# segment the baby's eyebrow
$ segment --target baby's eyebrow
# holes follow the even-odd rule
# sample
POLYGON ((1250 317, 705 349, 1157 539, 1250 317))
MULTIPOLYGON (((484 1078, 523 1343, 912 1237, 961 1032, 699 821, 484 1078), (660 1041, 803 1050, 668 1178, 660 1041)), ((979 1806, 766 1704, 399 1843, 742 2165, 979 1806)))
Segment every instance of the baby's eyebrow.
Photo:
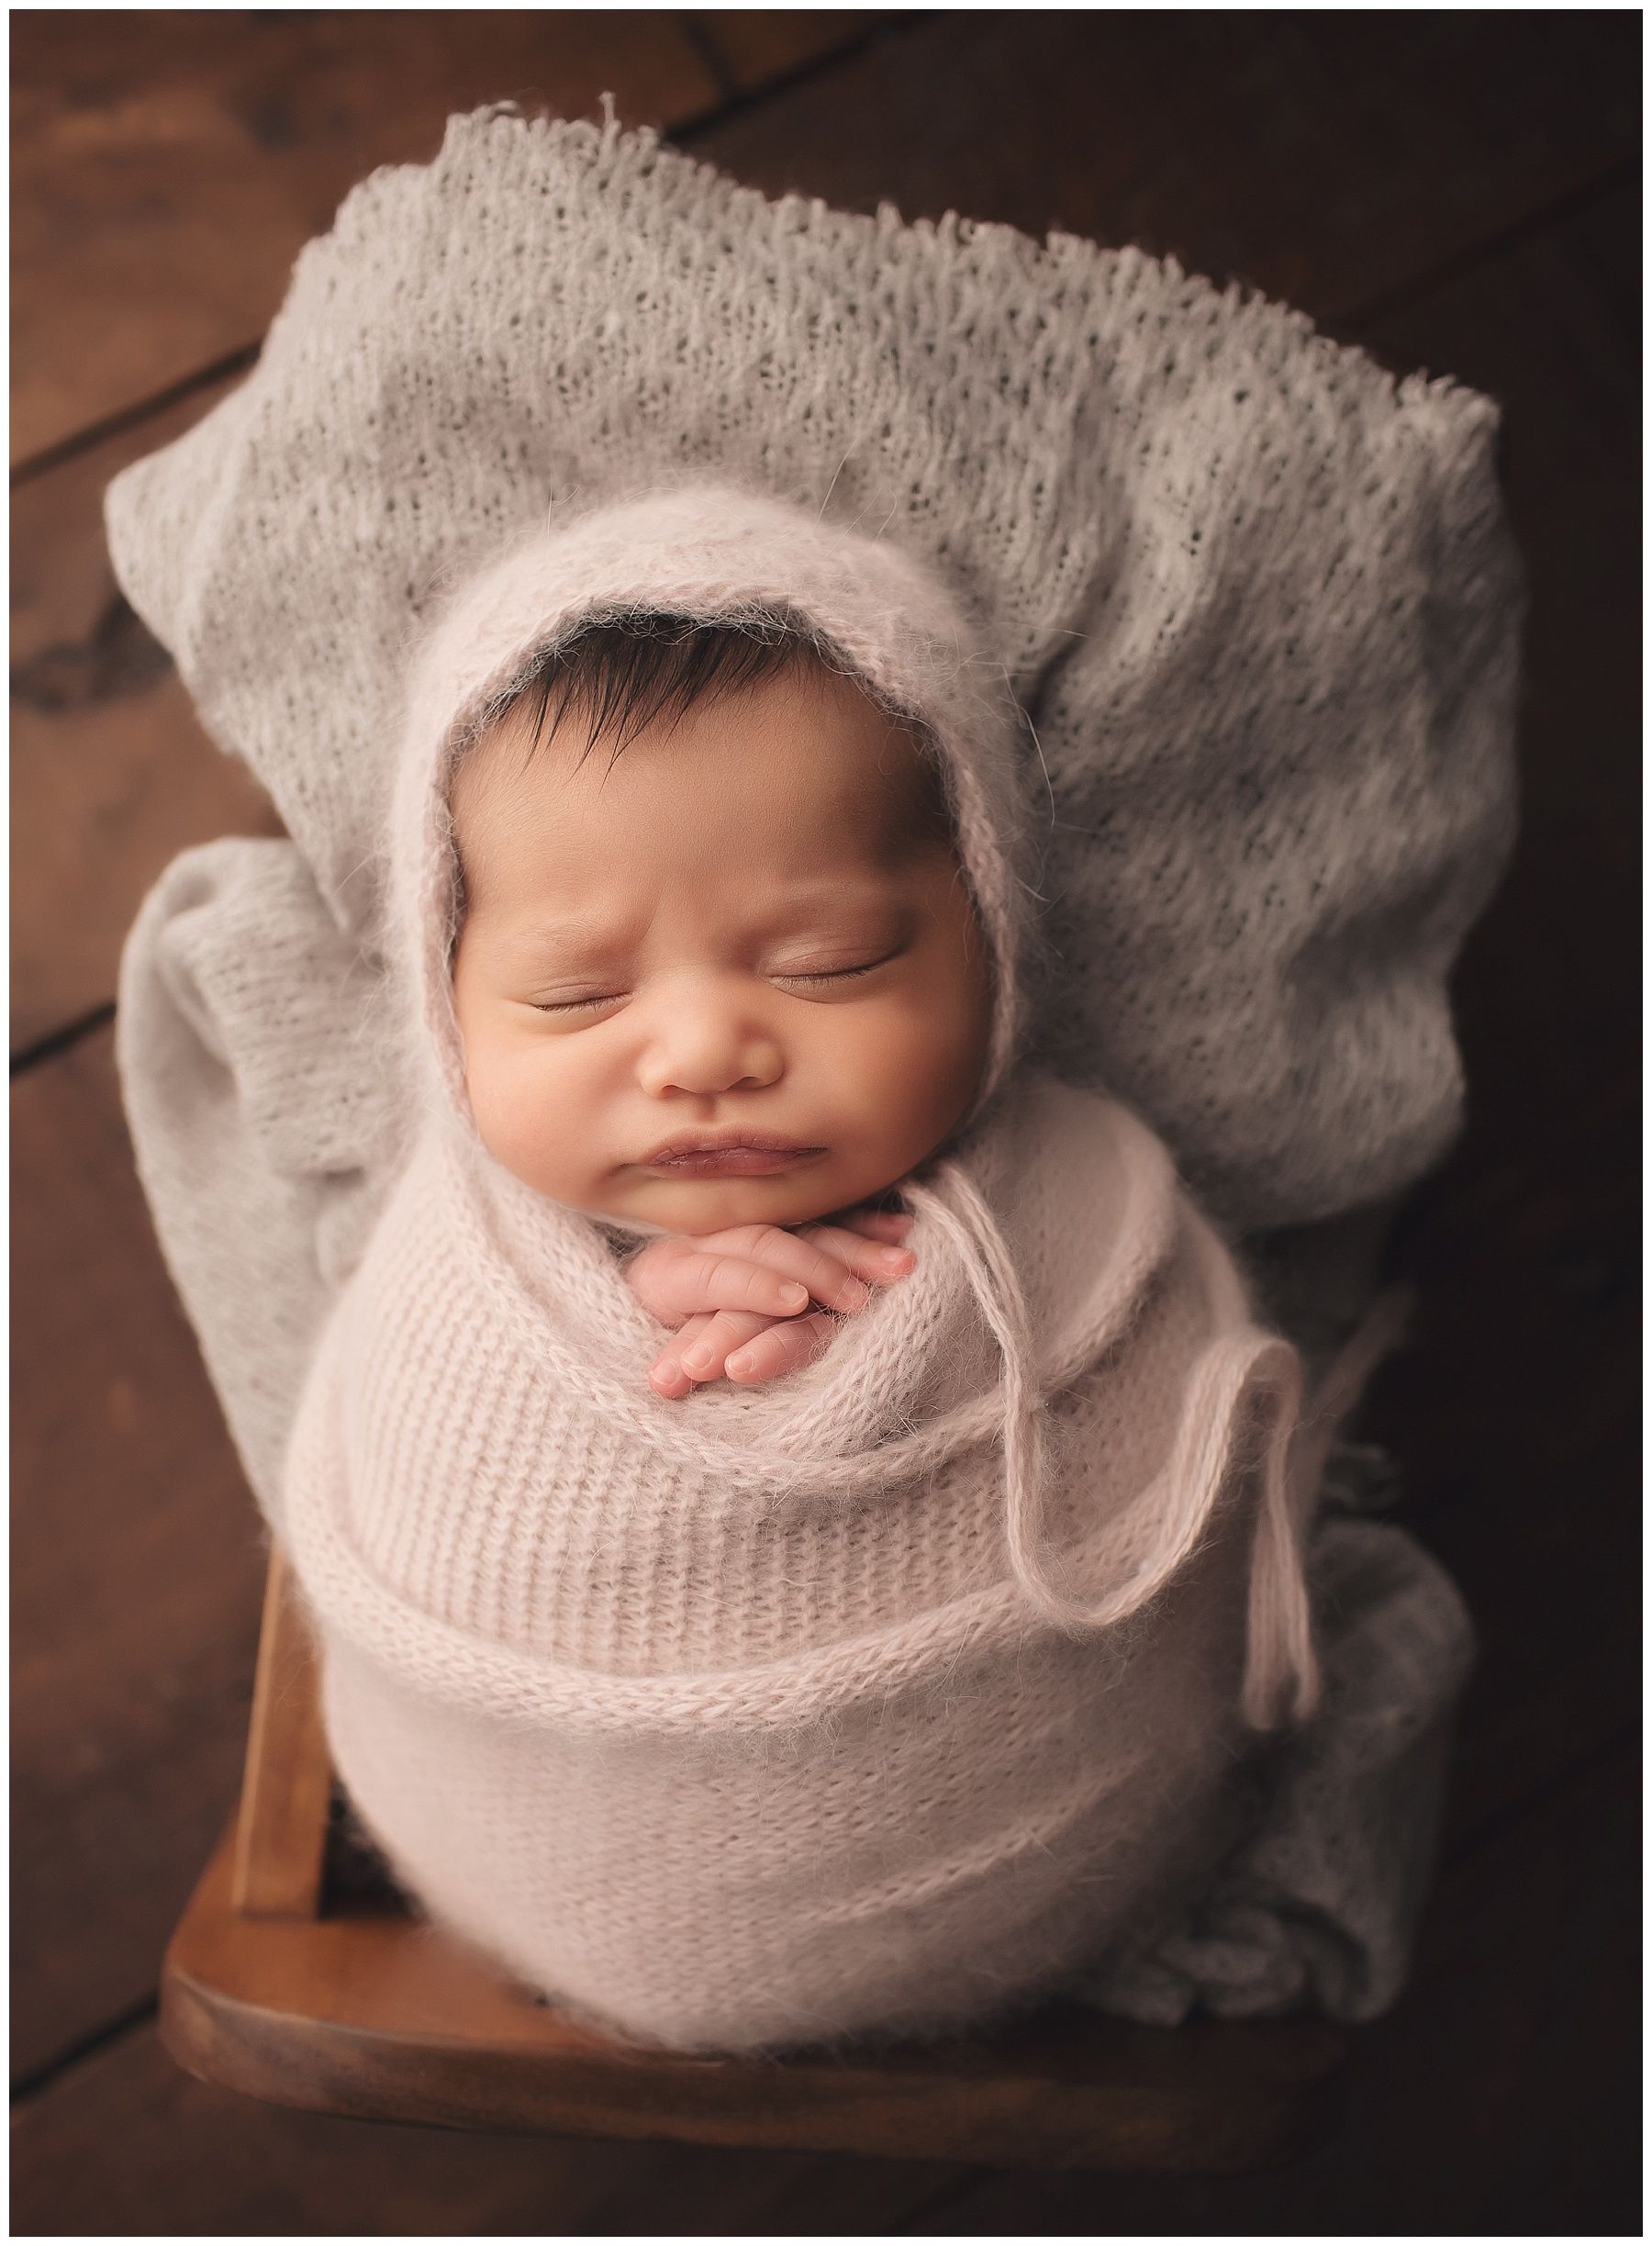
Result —
MULTIPOLYGON (((620 956, 634 939, 635 924, 617 923, 599 915, 574 913, 534 921, 532 925, 511 933, 510 946, 537 960, 553 954, 560 960, 597 962, 620 956)), ((892 884, 845 881, 839 879, 799 884, 765 911, 752 914, 752 933, 766 934, 824 909, 835 913, 865 910, 888 911, 903 901, 892 884)))
POLYGON ((592 916, 571 916, 561 919, 538 920, 512 933, 512 945, 537 955, 554 951, 558 955, 607 954, 624 948, 627 932, 624 928, 592 916))

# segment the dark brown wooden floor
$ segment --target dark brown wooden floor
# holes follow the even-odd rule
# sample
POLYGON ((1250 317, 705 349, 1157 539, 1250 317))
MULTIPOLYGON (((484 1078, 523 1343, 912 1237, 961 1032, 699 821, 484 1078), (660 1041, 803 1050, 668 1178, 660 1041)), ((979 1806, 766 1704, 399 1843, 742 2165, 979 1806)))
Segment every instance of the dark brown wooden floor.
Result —
POLYGON ((13 16, 14 2232, 37 2234, 1622 2233, 1638 2230, 1636 1266, 1639 18, 1633 13, 42 12, 13 16), (605 87, 628 122, 652 120, 742 180, 910 216, 1051 225, 1240 274, 1397 369, 1449 373, 1505 402, 1507 490, 1535 588, 1522 736, 1525 830, 1514 872, 1472 940, 1457 984, 1471 1125, 1411 1212, 1399 1251, 1425 1313, 1410 1353, 1383 1376, 1367 1424, 1406 1459, 1410 1518, 1455 1570, 1484 1641, 1415 1983, 1398 2011, 1361 2039, 1347 2117, 1334 2142, 1279 2174, 1220 2184, 1005 2173, 811 2156, 465 2138, 328 2122, 235 2099, 178 2074, 152 2026, 158 1956, 235 1787, 253 1650, 259 1571, 254 1520, 130 1172, 109 1055, 117 945, 141 893, 179 848, 273 823, 251 786, 209 749, 164 658, 117 601, 98 500, 109 475, 196 419, 246 369, 295 254, 374 163, 435 152, 443 115, 505 95, 589 114, 605 87))

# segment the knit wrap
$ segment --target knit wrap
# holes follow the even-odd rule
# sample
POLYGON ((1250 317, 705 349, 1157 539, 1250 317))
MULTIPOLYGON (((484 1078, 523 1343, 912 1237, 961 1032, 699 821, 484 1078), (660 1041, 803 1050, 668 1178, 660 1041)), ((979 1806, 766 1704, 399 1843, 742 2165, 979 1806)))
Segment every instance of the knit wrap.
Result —
POLYGON ((1239 1275, 1147 1128, 1119 1104, 1033 1075, 951 1155, 907 1179, 916 1269, 849 1320, 819 1362, 765 1392, 715 1383, 677 1405, 651 1394, 645 1372, 665 1337, 587 1220, 542 1200, 440 1126, 427 1131, 325 1333, 298 1413, 280 1521, 324 1646, 328 1730, 352 1801, 409 1887, 434 1913, 573 2009, 643 2043, 737 2051, 870 2030, 943 2028, 986 2015, 1155 1921, 1226 1836, 1246 1726, 1312 1699, 1300 1566, 1304 1480, 1289 1472, 1294 1356, 1253 1322, 1239 1275), (1003 1453, 1019 1369, 1039 1424, 1037 1502, 1017 1549, 1003 1453), (1013 1277, 1006 1304, 978 1251, 985 1237, 1013 1277))

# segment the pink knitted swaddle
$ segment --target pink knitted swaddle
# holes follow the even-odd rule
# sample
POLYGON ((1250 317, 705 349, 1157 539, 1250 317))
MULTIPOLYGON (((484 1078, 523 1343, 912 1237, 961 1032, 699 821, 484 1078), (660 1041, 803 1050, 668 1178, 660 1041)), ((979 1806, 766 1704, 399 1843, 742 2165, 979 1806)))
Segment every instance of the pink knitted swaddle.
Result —
POLYGON ((1018 1049, 1027 783, 1014 717, 942 592, 890 550, 753 497, 699 490, 608 509, 513 554, 449 610, 417 674, 392 838, 393 955, 407 967, 429 1066, 423 1130, 312 1361, 288 1458, 280 1523, 322 1639, 329 1737, 352 1800, 412 1893, 537 1987, 631 2038, 702 2050, 755 2050, 868 2030, 942 2028, 987 2016, 1166 1917, 1224 1842, 1246 1729, 1310 1704, 1315 1682, 1299 1556, 1313 1464, 1289 1444, 1300 1404, 1295 1354, 1256 1325, 1230 1256, 1181 1191, 1161 1144, 1123 1107, 1031 1068, 1018 1049), (642 605, 731 617, 780 598, 805 613, 874 690, 927 721, 945 760, 961 855, 995 959, 998 1007, 988 1071, 965 1125, 906 1181, 917 1269, 845 1324, 820 1362, 762 1391, 715 1384, 674 1405, 646 1383, 664 1331, 638 1304, 601 1227, 522 1187, 486 1155, 465 1112, 445 966, 453 887, 445 796, 455 749, 534 654, 583 616, 642 605))

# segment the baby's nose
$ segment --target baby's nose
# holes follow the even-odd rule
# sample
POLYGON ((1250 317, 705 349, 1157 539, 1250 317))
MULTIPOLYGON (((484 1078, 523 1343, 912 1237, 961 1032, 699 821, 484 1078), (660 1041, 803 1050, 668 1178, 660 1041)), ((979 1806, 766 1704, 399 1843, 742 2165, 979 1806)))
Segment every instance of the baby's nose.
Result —
POLYGON ((707 1096, 735 1090, 765 1089, 777 1080, 785 1067, 777 1043, 758 1024, 748 1020, 732 1005, 679 1004, 662 1007, 662 1021, 643 1058, 640 1072, 644 1088, 654 1098, 678 1093, 707 1096))

